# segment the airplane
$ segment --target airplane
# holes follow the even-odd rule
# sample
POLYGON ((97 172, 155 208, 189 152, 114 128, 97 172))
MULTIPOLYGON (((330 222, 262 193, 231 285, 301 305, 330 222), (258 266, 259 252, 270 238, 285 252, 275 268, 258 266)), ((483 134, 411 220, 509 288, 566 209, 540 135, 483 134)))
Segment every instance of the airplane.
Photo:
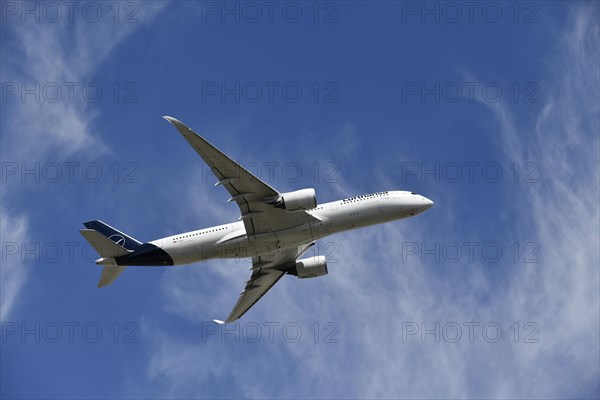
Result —
POLYGON ((384 191, 356 196, 318 205, 315 189, 310 188, 284 193, 279 192, 234 161, 177 119, 169 116, 164 116, 179 132, 210 168, 218 180, 214 186, 223 186, 231 196, 228 202, 235 202, 239 207, 241 215, 238 221, 194 231, 186 232, 143 243, 101 221, 96 220, 83 223, 86 228, 79 231, 101 256, 95 263, 103 266, 98 288, 110 285, 129 266, 170 266, 194 263, 219 258, 252 258, 251 276, 233 309, 225 320, 212 320, 220 324, 233 322, 241 317, 272 287, 286 274, 302 279, 322 276, 328 273, 326 256, 300 258, 320 239, 336 233, 414 216, 426 211, 434 204, 431 200, 414 192, 402 191, 384 191))

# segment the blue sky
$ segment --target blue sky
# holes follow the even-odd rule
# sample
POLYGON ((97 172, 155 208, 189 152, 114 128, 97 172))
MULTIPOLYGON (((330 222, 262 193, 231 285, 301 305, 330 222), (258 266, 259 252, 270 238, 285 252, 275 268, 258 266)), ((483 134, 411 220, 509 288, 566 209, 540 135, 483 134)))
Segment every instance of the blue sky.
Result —
POLYGON ((1 275, 1 393, 2 398, 596 398, 600 397, 599 156, 599 8, 597 2, 480 3, 473 11, 464 3, 336 2, 245 3, 197 2, 82 2, 72 10, 40 3, 3 2, 1 35, 2 110, 1 275), (281 191, 315 186, 319 202, 388 189, 414 190, 434 200, 436 207, 415 218, 337 235, 320 241, 316 251, 329 257, 329 275, 314 280, 283 279, 228 332, 209 321, 227 316, 249 274, 249 260, 217 261, 177 268, 129 268, 114 285, 98 291, 99 267, 78 232, 85 220, 100 219, 143 241, 238 219, 239 213, 196 155, 161 116, 172 114, 281 191))

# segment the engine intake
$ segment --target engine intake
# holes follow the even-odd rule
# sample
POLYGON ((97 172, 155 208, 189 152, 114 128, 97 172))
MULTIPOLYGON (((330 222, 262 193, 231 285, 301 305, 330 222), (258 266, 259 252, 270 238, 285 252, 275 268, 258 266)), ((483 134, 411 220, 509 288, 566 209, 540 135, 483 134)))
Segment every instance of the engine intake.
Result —
POLYGON ((276 207, 290 211, 296 211, 314 209, 317 205, 316 194, 315 189, 311 188, 285 193, 284 193, 276 200, 272 204, 276 207))
POLYGON ((298 260, 295 265, 294 271, 290 272, 292 275, 296 275, 299 279, 310 278, 321 276, 328 274, 327 263, 325 256, 316 256, 309 258, 298 260))

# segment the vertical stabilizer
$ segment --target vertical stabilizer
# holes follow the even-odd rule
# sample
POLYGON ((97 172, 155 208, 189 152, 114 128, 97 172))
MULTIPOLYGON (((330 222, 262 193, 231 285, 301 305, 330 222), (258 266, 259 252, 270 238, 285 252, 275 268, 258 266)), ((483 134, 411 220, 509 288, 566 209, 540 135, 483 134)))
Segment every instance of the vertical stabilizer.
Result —
POLYGON ((84 237, 96 250, 99 254, 101 258, 96 261, 97 264, 104 265, 98 286, 100 288, 108 285, 115 281, 120 274, 127 268, 126 266, 116 265, 115 257, 123 256, 133 252, 133 249, 141 245, 140 242, 117 230, 99 221, 93 221, 83 224, 87 227, 95 227, 101 231, 91 228, 79 230, 84 237))

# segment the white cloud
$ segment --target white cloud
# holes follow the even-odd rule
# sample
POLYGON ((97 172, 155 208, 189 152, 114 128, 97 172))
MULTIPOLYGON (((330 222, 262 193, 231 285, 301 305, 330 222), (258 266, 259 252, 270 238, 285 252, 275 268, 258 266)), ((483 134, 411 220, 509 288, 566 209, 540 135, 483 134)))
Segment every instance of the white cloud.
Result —
POLYGON ((595 383, 600 375, 598 353, 599 318, 600 312, 598 301, 600 280, 598 268, 599 218, 598 200, 599 184, 598 158, 600 109, 599 98, 599 29, 596 6, 587 6, 574 10, 566 33, 561 37, 559 54, 554 61, 548 100, 537 120, 533 132, 524 127, 516 127, 504 107, 492 107, 501 125, 507 155, 516 160, 534 160, 542 173, 539 183, 516 201, 526 205, 521 216, 539 240, 542 258, 538 268, 526 268, 520 271, 508 293, 512 315, 531 315, 535 320, 544 321, 543 331, 548 332, 539 346, 529 346, 518 355, 518 360, 544 366, 545 374, 539 377, 543 385, 530 386, 526 379, 519 382, 521 389, 539 398, 562 392, 562 396, 577 396, 578 386, 595 383), (578 372, 574 375, 564 373, 569 368, 578 372), (590 373, 577 382, 578 374, 590 373))
MULTIPOLYGON (((160 2, 139 6, 138 23, 116 23, 106 16, 96 23, 87 22, 84 18, 76 18, 72 21, 65 17, 58 22, 22 23, 12 19, 7 25, 16 42, 12 51, 5 53, 2 67, 5 83, 13 83, 19 86, 19 94, 10 97, 5 106, 10 106, 10 113, 6 113, 7 121, 3 122, 3 139, 10 147, 11 158, 19 160, 38 159, 50 156, 56 158, 65 157, 93 147, 95 151, 103 150, 102 142, 94 135, 92 122, 98 115, 93 102, 80 93, 83 87, 94 82, 94 74, 111 53, 126 37, 152 19, 162 6, 160 2), (61 96, 54 102, 55 91, 36 90, 41 94, 38 101, 31 95, 21 99, 21 84, 32 90, 37 83, 41 89, 46 85, 55 85, 61 89, 61 96), (69 87, 74 87, 74 99, 69 99, 69 87)), ((110 87, 97 83, 101 88, 105 97, 110 87)), ((94 98, 96 92, 90 92, 90 98, 94 98)))
POLYGON ((2 207, 0 210, 0 231, 2 234, 2 268, 0 268, 0 316, 3 322, 9 318, 17 296, 24 284, 27 276, 27 270, 21 261, 21 255, 22 245, 28 236, 28 221, 26 216, 13 214, 2 207))
MULTIPOLYGON (((25 161, 29 163, 48 161, 58 162, 76 154, 87 154, 91 149, 96 153, 107 149, 93 130, 93 121, 99 116, 92 104, 78 96, 73 102, 69 97, 67 84, 76 83, 80 91, 83 84, 93 81, 94 74, 111 53, 127 36, 147 22, 151 21, 163 4, 158 3, 145 3, 140 7, 138 17, 141 23, 125 24, 115 24, 111 18, 103 18, 97 23, 88 23, 80 17, 71 22, 65 17, 58 23, 43 22, 35 23, 32 19, 22 24, 19 19, 12 19, 3 26, 3 34, 9 35, 13 42, 7 42, 2 59, 3 85, 11 83, 31 89, 38 83, 41 89, 47 84, 54 83, 64 91, 57 102, 46 101, 54 96, 53 91, 45 98, 42 93, 38 103, 31 94, 22 101, 19 94, 3 102, 2 135, 2 161, 25 161)), ((27 229, 28 212, 19 206, 19 184, 3 183, 2 233, 4 241, 17 233, 19 240, 27 241, 32 239, 26 232, 33 233, 36 229, 27 229)), ((2 309, 3 319, 10 312, 26 280, 27 265, 18 263, 2 264, 2 309)))

